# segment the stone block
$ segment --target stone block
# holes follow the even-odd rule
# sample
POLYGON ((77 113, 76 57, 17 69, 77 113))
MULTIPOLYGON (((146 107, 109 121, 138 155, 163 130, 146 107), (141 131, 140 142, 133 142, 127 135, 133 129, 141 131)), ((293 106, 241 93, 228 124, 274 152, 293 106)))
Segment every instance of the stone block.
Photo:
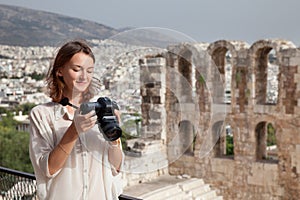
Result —
POLYGON ((289 60, 289 65, 294 66, 300 65, 300 57, 290 57, 289 60))
POLYGON ((147 95, 150 96, 160 96, 160 93, 161 89, 159 88, 152 87, 154 88, 147 88, 147 95))
POLYGON ((149 124, 147 127, 147 132, 150 132, 155 133, 160 132, 162 128, 161 125, 162 124, 151 123, 153 124, 149 124))
POLYGON ((157 81, 148 73, 146 72, 148 71, 144 71, 144 72, 140 74, 140 82, 142 86, 146 83, 149 83, 157 81))
POLYGON ((298 116, 300 115, 300 99, 296 100, 298 101, 297 104, 298 102, 297 107, 294 107, 294 114, 298 116))
POLYGON ((159 96, 152 96, 151 98, 151 102, 154 104, 161 104, 161 97, 159 96))
POLYGON ((156 73, 161 74, 163 70, 163 67, 165 66, 159 65, 152 65, 148 67, 149 73, 154 74, 152 73, 156 73))
POLYGON ((147 58, 145 63, 146 63, 147 66, 152 66, 150 67, 155 66, 164 66, 166 65, 166 61, 165 58, 161 57, 156 57, 158 58, 147 58))
POLYGON ((265 187, 272 186, 276 186, 278 183, 278 169, 277 164, 269 163, 253 163, 251 166, 250 172, 247 179, 247 183, 251 185, 256 185, 265 187))
POLYGON ((142 99, 143 103, 151 103, 151 98, 148 96, 143 96, 142 99))
POLYGON ((147 96, 147 88, 143 87, 141 87, 140 90, 140 95, 143 96, 147 96))
POLYGON ((299 84, 300 82, 300 74, 294 74, 294 81, 299 84))
POLYGON ((295 167, 296 171, 296 172, 299 176, 300 172, 300 145, 298 144, 297 143, 295 150, 295 152, 292 152, 291 155, 292 168, 295 167))
POLYGON ((151 76, 151 80, 154 82, 158 82, 162 80, 163 75, 158 73, 153 73, 149 76, 151 76))
POLYGON ((162 114, 161 112, 153 110, 150 110, 149 112, 149 116, 150 120, 161 120, 162 114))
POLYGON ((214 158, 211 160, 212 164, 212 172, 215 173, 217 172, 223 174, 224 177, 227 177, 232 178, 234 173, 234 160, 232 160, 224 158, 214 158))

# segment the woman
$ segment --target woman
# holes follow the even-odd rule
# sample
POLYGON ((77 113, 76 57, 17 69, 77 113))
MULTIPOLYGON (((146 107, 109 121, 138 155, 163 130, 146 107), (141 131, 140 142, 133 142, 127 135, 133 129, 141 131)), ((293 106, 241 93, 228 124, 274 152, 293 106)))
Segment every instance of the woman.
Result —
POLYGON ((97 199, 117 199, 122 190, 121 175, 119 172, 122 164, 123 156, 120 144, 120 140, 109 142, 105 141, 96 124, 97 117, 94 110, 84 115, 76 108, 82 103, 91 99, 94 95, 95 91, 93 87, 92 80, 94 69, 95 58, 90 48, 84 41, 77 40, 68 42, 60 48, 55 58, 53 65, 48 72, 47 81, 47 85, 52 102, 36 106, 30 113, 31 130, 30 143, 30 158, 33 165, 37 181, 39 199, 46 199, 64 200, 86 199, 90 200, 97 199), (65 98, 69 98, 69 105, 63 105, 58 103, 65 98))

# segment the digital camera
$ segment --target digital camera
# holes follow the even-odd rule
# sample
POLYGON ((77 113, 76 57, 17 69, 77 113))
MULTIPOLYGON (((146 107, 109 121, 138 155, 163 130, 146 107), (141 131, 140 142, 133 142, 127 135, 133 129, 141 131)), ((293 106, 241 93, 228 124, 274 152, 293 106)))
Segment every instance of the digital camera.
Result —
POLYGON ((114 116, 114 111, 115 109, 119 110, 119 107, 115 101, 113 101, 107 97, 101 97, 99 98, 98 98, 97 102, 86 102, 82 104, 81 104, 80 108, 81 114, 85 114, 93 110, 95 110, 97 117, 97 122, 100 133, 102 129, 102 131, 104 138, 108 141, 114 141, 121 137, 122 133, 122 129, 120 127, 117 119, 115 115, 114 116))

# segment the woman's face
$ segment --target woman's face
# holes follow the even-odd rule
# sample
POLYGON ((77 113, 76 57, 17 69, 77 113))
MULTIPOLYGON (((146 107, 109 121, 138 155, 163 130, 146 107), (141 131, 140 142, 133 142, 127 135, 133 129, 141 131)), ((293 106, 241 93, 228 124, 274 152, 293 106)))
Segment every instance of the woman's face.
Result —
POLYGON ((82 52, 81 52, 74 54, 74 55, 69 62, 67 62, 64 66, 59 69, 58 74, 60 76, 62 76, 66 86, 64 92, 68 93, 64 95, 71 95, 75 93, 78 93, 86 91, 91 82, 94 70, 94 63, 92 58, 88 55, 82 52))

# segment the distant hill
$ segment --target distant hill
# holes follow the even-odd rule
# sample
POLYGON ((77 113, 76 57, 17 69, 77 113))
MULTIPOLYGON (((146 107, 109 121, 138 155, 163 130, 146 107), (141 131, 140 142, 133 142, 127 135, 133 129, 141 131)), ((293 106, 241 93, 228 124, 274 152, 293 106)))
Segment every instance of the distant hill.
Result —
POLYGON ((118 33, 119 31, 113 28, 94 22, 52 13, 48 12, 35 10, 14 6, 0 5, 0 44, 5 45, 28 46, 56 46, 63 41, 73 38, 96 39, 106 39, 118 33))

